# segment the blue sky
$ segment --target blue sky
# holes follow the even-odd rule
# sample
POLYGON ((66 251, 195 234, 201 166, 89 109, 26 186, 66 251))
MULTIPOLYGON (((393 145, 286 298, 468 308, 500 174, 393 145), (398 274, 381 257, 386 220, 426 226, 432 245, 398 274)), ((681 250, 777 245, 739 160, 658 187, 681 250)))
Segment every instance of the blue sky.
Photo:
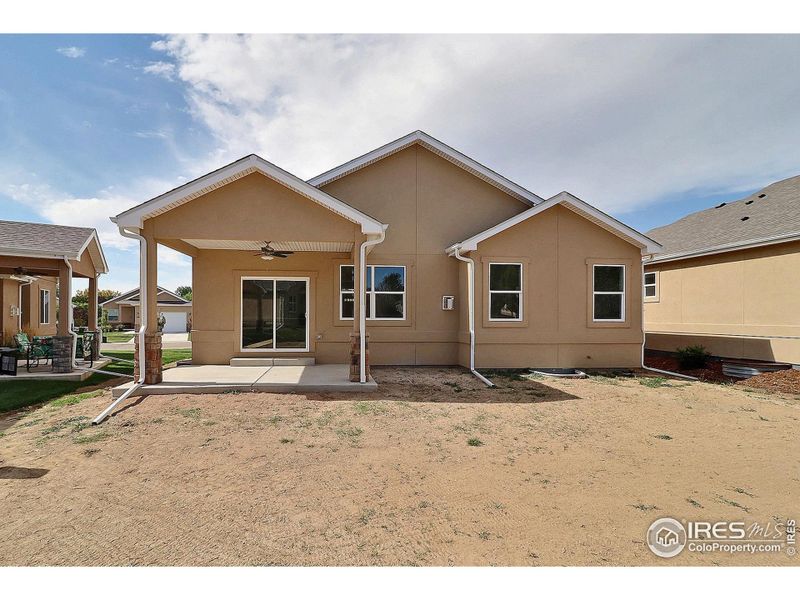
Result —
MULTIPOLYGON (((800 83, 790 76, 800 43, 789 36, 217 36, 0 36, 0 200, 1 218, 98 227, 112 270, 101 286, 121 290, 137 285, 137 253, 130 241, 119 237, 107 217, 253 151, 302 177, 309 177, 413 130, 422 129, 545 197, 566 189, 643 231, 700 209, 744 195, 775 180, 799 173, 796 146, 800 125, 796 104, 800 83)), ((173 251, 163 251, 158 280, 169 289, 191 281, 190 261, 173 251)))

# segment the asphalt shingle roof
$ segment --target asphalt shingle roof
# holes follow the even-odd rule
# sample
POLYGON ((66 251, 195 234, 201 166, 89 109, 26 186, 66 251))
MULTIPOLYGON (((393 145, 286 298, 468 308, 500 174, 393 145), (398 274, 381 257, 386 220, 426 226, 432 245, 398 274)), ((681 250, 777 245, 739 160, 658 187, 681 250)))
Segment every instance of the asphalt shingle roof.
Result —
POLYGON ((653 229, 645 234, 664 245, 663 251, 658 256, 687 253, 712 249, 722 246, 755 242, 763 239, 800 233, 800 174, 772 184, 745 198, 691 214, 671 224, 653 229))
POLYGON ((18 222, 0 220, 0 248, 22 254, 29 251, 35 253, 62 253, 70 255, 77 255, 94 232, 93 228, 73 227, 49 224, 18 222))

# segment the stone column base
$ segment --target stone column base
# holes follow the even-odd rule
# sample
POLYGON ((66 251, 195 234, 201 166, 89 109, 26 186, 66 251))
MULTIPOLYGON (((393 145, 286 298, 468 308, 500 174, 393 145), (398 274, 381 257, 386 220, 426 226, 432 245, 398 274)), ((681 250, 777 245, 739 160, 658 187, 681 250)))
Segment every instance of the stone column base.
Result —
MULTIPOLYGON (((352 332, 350 334, 350 360, 349 381, 354 382, 360 382, 360 334, 352 332)), ((369 380, 370 374, 369 347, 369 332, 365 336, 365 365, 366 379, 369 380)))
MULTIPOLYGON (((154 333, 152 334, 145 334, 145 356, 146 366, 144 383, 150 385, 157 384, 162 382, 162 333, 154 333)), ((134 362, 134 380, 138 381, 140 376, 139 355, 139 336, 135 335, 134 362)))
POLYGON ((54 336, 52 342, 52 358, 53 372, 58 373, 71 373, 73 370, 73 338, 70 334, 66 336, 54 336))
POLYGON ((102 330, 99 329, 94 332, 93 345, 93 353, 92 355, 94 360, 97 361, 100 355, 102 338, 103 334, 102 330))

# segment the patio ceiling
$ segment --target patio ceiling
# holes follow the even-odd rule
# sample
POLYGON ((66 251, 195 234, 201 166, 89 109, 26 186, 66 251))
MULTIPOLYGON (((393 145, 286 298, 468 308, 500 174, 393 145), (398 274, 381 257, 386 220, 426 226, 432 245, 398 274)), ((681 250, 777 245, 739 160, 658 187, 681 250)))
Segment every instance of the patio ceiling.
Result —
POLYGON ((264 240, 220 240, 198 239, 183 239, 182 241, 199 249, 212 249, 245 250, 259 251, 266 241, 276 250, 281 251, 304 252, 333 252, 348 253, 352 251, 355 244, 351 241, 287 241, 264 240))

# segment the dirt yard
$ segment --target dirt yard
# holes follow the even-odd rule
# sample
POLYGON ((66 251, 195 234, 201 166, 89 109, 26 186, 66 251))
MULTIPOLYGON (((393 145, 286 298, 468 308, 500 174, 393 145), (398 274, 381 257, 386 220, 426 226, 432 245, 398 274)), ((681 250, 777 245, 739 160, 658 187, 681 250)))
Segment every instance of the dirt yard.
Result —
POLYGON ((469 565, 798 564, 785 554, 740 555, 683 553, 674 559, 655 558, 644 543, 647 527, 658 517, 773 523, 800 516, 800 398, 731 386, 656 379, 521 380, 493 375, 500 388, 489 391, 465 372, 454 369, 374 369, 378 393, 298 396, 259 394, 150 397, 125 407, 100 428, 86 425, 109 401, 109 392, 96 392, 74 404, 43 407, 0 420, 0 565, 469 565))

